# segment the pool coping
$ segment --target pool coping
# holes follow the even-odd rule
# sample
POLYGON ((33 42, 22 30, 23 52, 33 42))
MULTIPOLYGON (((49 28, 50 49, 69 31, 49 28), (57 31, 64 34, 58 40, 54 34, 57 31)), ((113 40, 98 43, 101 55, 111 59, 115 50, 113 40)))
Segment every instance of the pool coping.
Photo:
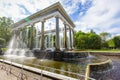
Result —
POLYGON ((85 75, 86 76, 85 80, 89 80, 88 76, 89 78, 90 76, 90 66, 95 65, 102 65, 107 63, 111 63, 112 61, 109 57, 107 60, 99 63, 91 63, 87 65, 85 75))
MULTIPOLYGON (((13 62, 12 61, 12 66, 15 66, 20 68, 24 67, 22 68, 31 72, 34 72, 38 74, 41 74, 41 71, 43 75, 48 77, 52 79, 53 77, 53 79, 64 80, 77 80, 79 79, 69 77, 67 76, 54 73, 47 71, 35 68, 28 66, 24 65, 24 66, 20 64, 13 62)), ((0 59, 0 63, 1 62, 8 64, 11 64, 11 62, 6 60, 0 59)))

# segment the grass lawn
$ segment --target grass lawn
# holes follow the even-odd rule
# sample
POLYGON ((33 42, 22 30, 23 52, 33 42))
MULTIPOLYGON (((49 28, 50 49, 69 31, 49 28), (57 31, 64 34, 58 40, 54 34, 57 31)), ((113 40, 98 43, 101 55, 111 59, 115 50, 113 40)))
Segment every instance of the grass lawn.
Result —
POLYGON ((115 53, 120 52, 120 49, 112 49, 106 50, 108 49, 104 50, 106 49, 103 49, 99 50, 86 50, 84 51, 93 52, 117 52, 115 53))

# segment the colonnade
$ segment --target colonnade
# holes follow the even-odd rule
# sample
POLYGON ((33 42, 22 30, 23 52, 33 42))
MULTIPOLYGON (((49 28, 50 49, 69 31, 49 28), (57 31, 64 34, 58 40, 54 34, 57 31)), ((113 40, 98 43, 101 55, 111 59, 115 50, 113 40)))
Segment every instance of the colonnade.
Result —
MULTIPOLYGON (((64 36, 63 41, 64 41, 63 44, 63 48, 66 49, 73 49, 73 43, 74 45, 73 41, 74 43, 73 36, 74 32, 72 28, 68 25, 66 24, 68 23, 63 22, 64 26, 64 27, 63 31, 64 29, 63 33, 64 31, 63 35, 64 33, 63 38, 64 36), (67 33, 67 32, 69 29, 69 39, 67 33), (69 47, 68 45, 69 42, 69 47)), ((60 43, 60 30, 61 32, 60 27, 59 21, 60 17, 58 16, 53 17, 55 18, 55 31, 54 29, 55 33, 55 46, 54 46, 57 51, 61 50, 60 43)), ((46 20, 44 19, 40 21, 41 23, 40 39, 38 44, 40 44, 40 47, 38 47, 42 50, 46 49, 45 46, 45 26, 46 20)), ((36 23, 31 23, 30 25, 31 29, 30 30, 30 35, 29 33, 30 37, 29 39, 30 39, 28 43, 30 45, 28 46, 31 51, 33 48, 33 42, 34 38, 33 40, 34 34, 33 36, 33 31, 35 24, 36 23)), ((28 35, 28 33, 25 34, 28 35)), ((53 40, 52 43, 53 45, 53 40)), ((49 42, 50 44, 50 41, 49 42)))

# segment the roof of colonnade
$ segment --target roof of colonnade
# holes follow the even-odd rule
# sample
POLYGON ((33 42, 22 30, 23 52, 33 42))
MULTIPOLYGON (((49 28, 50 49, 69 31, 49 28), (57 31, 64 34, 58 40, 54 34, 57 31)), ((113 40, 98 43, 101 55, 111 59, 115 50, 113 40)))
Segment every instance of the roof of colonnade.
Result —
POLYGON ((17 22, 12 25, 14 30, 14 28, 17 28, 22 27, 32 24, 30 23, 35 23, 40 21, 40 19, 43 20, 44 19, 45 20, 49 18, 53 17, 57 14, 56 13, 62 16, 59 18, 63 19, 63 21, 67 24, 68 24, 72 27, 73 27, 74 29, 75 25, 64 9, 60 3, 58 2, 44 9, 29 16, 24 19, 21 20, 17 22), (30 21, 27 21, 28 20, 30 21))

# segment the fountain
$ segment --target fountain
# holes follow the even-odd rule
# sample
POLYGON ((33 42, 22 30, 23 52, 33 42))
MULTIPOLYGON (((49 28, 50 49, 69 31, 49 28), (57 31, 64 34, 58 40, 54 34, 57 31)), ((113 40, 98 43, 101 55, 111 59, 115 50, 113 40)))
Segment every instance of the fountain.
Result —
POLYGON ((7 48, 8 48, 5 53, 4 56, 9 57, 34 57, 33 53, 28 49, 27 50, 26 44, 22 41, 14 34, 11 39, 7 48))
MULTIPOLYGON (((93 63, 97 63, 102 62, 106 60, 106 58, 102 58, 102 59, 97 56, 92 56, 87 52, 75 51, 74 48, 74 41, 73 37, 74 35, 74 31, 73 29, 75 26, 71 19, 68 16, 63 8, 60 3, 57 3, 45 9, 30 16, 14 24, 13 25, 13 35, 8 47, 7 46, 8 50, 5 53, 4 58, 8 60, 9 56, 13 58, 12 59, 13 61, 21 64, 21 63, 24 62, 25 64, 26 65, 42 69, 46 70, 51 72, 51 71, 59 74, 63 74, 72 77, 79 77, 77 76, 71 75, 70 73, 76 73, 82 75, 82 76, 86 74, 86 69, 88 64, 93 63), (50 17, 55 17, 51 20, 56 24, 50 24, 50 27, 45 25, 45 19, 47 23, 47 19, 52 18, 50 17), (42 67, 37 67, 36 65, 48 67, 52 68, 52 70, 47 69, 42 67), (64 72, 58 71, 54 71, 59 69, 64 71, 64 72), (46 27, 49 27, 49 29, 46 29, 46 27), (35 57, 33 58, 28 58, 30 57, 35 57), (66 73, 66 72, 70 72, 68 73, 70 74, 66 73), (40 27, 38 30, 39 25, 40 27), (38 26, 37 23, 37 21, 38 22, 38 26), (61 23, 61 25, 58 24, 61 23), (22 60, 22 62, 21 62, 21 58, 22 60), (17 57, 22 57, 20 58, 17 57), (27 22, 26 20, 27 18, 27 22)), ((89 77, 88 74, 87 77, 89 77)), ((93 70, 95 69, 90 69, 93 70)))
MULTIPOLYGON (((5 53, 5 55, 3 55, 3 58, 7 60, 11 60, 17 63, 23 64, 23 61, 25 65, 27 65, 38 68, 52 72, 59 74, 66 75, 72 77, 77 78, 77 76, 69 74, 66 74, 66 72, 61 72, 64 71, 73 72, 78 74, 85 75, 86 68, 88 64, 92 63, 101 62, 105 60, 105 59, 102 58, 97 56, 89 55, 91 54, 87 52, 71 51, 66 51, 68 50, 60 51, 56 51, 53 49, 54 50, 49 49, 43 50, 37 49, 29 50, 26 46, 24 42, 19 40, 21 38, 19 38, 14 34, 10 41, 9 46, 8 44, 8 49, 5 53), (48 69, 45 69, 41 67, 41 68, 34 65, 46 66, 47 67, 53 68, 52 70, 48 69), (63 71, 56 71, 53 69, 60 69, 63 71), (25 45, 21 45, 22 42, 25 45)), ((89 75, 93 77, 94 77, 95 73, 98 72, 104 73, 104 71, 109 70, 111 67, 112 69, 111 64, 106 64, 102 66, 94 66, 90 68, 92 69, 89 69, 93 72, 89 75)))

